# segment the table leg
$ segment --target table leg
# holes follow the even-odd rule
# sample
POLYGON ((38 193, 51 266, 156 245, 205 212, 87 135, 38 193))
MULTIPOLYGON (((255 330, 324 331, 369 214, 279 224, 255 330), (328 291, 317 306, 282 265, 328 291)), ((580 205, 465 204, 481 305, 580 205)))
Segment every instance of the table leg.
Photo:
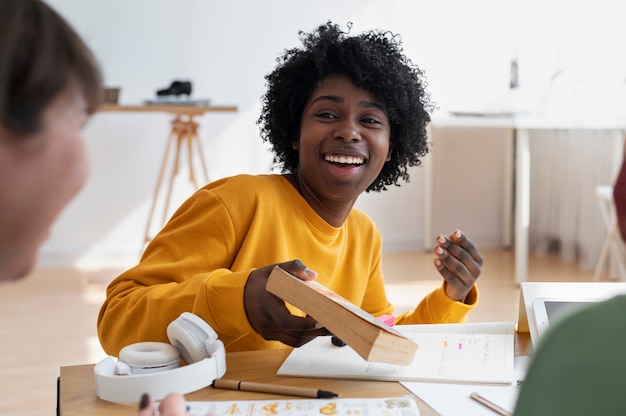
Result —
MULTIPOLYGON (((429 251, 433 249, 434 245, 432 237, 433 235, 433 227, 432 223, 433 219, 433 184, 433 168, 434 158, 431 150, 431 152, 422 159, 423 184, 424 188, 423 213, 422 221, 423 225, 423 247, 424 251, 429 251)), ((434 136, 434 128, 429 124, 427 127, 427 136, 432 143, 434 136)))
POLYGON ((170 202, 175 178, 178 174, 180 169, 180 155, 181 151, 182 143, 185 139, 184 133, 185 131, 185 126, 181 126, 177 129, 178 133, 176 143, 176 149, 174 157, 174 163, 172 171, 169 179, 169 183, 167 196, 164 203, 164 207, 162 221, 162 225, 167 221, 169 208, 169 202, 170 202))
POLYGON ((177 140, 178 134, 174 125, 173 126, 170 135, 167 141, 165 150, 164 155, 162 160, 158 177, 156 185, 154 192, 152 201, 144 234, 144 244, 150 241, 149 233, 151 224, 159 194, 165 171, 169 157, 169 151, 172 144, 174 140, 177 140))
POLYGON ((194 153, 193 147, 195 142, 200 160, 202 171, 204 175, 204 183, 208 183, 208 172, 204 156, 200 138, 197 132, 198 128, 198 124, 190 119, 186 126, 186 134, 185 139, 187 142, 188 154, 188 158, 190 170, 189 169, 190 180, 196 189, 203 185, 198 183, 193 159, 194 153))
POLYGON ((517 129, 515 159, 516 163, 515 170, 516 171, 515 180, 515 280, 517 284, 526 281, 528 276, 528 242, 529 220, 530 198, 530 165, 529 132, 527 129, 517 129))
POLYGON ((197 127, 194 131, 193 136, 198 148, 198 153, 200 160, 202 169, 204 176, 205 183, 208 183, 209 181, 208 171, 201 142, 199 135, 197 133, 197 127))
POLYGON ((514 156, 515 152, 514 147, 516 133, 516 129, 510 128, 507 132, 505 139, 504 150, 504 163, 503 169, 504 173, 503 188, 503 220, 502 225, 503 229, 502 236, 502 246, 509 248, 513 245, 513 204, 514 172, 514 156))
POLYGON ((181 147, 186 146, 188 154, 189 170, 189 179, 196 189, 199 187, 196 177, 193 161, 194 151, 194 141, 197 146, 205 182, 208 182, 208 171, 204 157, 200 139, 198 135, 198 125, 190 115, 187 121, 178 117, 173 120, 171 132, 166 147, 154 193, 153 199, 149 213, 144 235, 144 244, 151 240, 150 233, 150 229, 160 190, 162 186, 166 168, 169 160, 170 148, 175 147, 175 153, 173 159, 173 166, 170 174, 168 188, 164 203, 164 207, 162 221, 162 225, 167 221, 169 206, 174 185, 174 181, 180 170, 181 152, 181 147))

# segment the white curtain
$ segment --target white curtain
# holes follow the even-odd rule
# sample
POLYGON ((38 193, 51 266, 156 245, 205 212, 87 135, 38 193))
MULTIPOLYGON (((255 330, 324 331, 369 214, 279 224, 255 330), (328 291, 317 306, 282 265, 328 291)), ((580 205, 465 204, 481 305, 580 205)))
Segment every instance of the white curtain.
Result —
POLYGON ((606 233, 595 194, 595 186, 600 185, 612 185, 622 158, 623 135, 603 130, 541 130, 531 132, 530 140, 531 162, 531 196, 529 238, 530 250, 540 254, 552 250, 556 250, 565 262, 577 262, 579 267, 585 270, 592 270, 597 263, 606 233))

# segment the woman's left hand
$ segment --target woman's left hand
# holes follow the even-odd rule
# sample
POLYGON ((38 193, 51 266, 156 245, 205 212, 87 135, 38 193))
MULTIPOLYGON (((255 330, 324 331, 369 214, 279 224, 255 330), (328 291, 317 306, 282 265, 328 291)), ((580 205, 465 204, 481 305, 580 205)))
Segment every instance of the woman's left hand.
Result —
POLYGON ((463 302, 480 275, 483 262, 483 257, 474 245, 460 230, 457 230, 448 237, 440 234, 437 238, 437 244, 434 250, 436 257, 434 261, 434 265, 445 281, 445 290, 447 295, 452 299, 463 302))

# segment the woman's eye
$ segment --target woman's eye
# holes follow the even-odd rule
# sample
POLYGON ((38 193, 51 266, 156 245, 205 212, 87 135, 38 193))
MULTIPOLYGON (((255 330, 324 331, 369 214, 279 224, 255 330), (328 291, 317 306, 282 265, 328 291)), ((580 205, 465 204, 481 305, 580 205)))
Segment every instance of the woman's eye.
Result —
POLYGON ((321 113, 317 113, 317 115, 315 116, 322 118, 332 119, 336 118, 336 115, 332 113, 327 112, 323 112, 321 113))
POLYGON ((364 121, 362 122, 369 124, 381 124, 379 120, 374 118, 365 118, 361 120, 364 121))

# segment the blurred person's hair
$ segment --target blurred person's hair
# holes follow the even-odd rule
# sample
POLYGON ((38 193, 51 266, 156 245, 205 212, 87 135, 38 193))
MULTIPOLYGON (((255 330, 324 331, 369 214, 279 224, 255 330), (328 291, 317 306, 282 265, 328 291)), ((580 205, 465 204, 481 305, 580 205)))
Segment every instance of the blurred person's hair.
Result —
POLYGON ((41 127, 42 112, 61 94, 72 88, 77 88, 86 99, 89 113, 93 113, 99 104, 101 92, 101 75, 94 57, 78 35, 58 13, 40 0, 1 0, 0 5, 0 124, 14 132, 25 135, 36 133, 41 127))

